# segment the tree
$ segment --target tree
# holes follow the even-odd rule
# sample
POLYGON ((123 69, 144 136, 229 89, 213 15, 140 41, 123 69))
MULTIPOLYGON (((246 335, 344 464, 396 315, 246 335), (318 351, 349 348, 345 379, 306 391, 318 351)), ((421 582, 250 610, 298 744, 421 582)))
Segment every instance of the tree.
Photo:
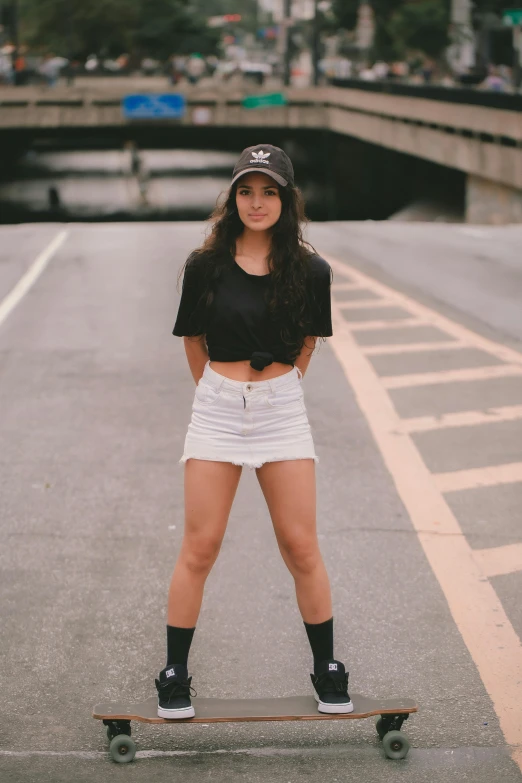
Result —
POLYGON ((434 58, 438 57, 450 42, 448 32, 450 20, 450 9, 448 0, 422 0, 415 2, 405 3, 392 14, 387 25, 387 29, 398 56, 403 57, 411 50, 421 51, 434 58))
POLYGON ((358 8, 360 3, 359 0, 333 0, 332 5, 332 10, 339 26, 344 29, 351 30, 355 28, 357 21, 358 8))
MULTIPOLYGON (((388 22, 392 13, 403 4, 405 0, 369 0, 374 12, 376 27, 373 54, 376 58, 393 59, 395 55, 394 45, 388 30, 388 22)), ((333 12, 340 27, 348 30, 355 29, 357 23, 360 0, 334 0, 332 7, 333 12)))
POLYGON ((142 0, 137 28, 134 37, 135 43, 139 49, 163 59, 174 53, 187 54, 195 51, 205 54, 214 52, 220 35, 206 26, 206 20, 195 11, 188 0, 142 0))
MULTIPOLYGON (((448 43, 447 34, 449 15, 450 0, 369 0, 374 10, 376 28, 373 52, 373 56, 390 60, 399 57, 403 57, 408 49, 416 49, 436 57, 448 43)), ((334 0, 333 9, 340 26, 352 30, 356 25, 360 0, 334 0)), ((500 0, 486 0, 486 2, 500 2, 500 0)))
POLYGON ((90 0, 84 3, 77 0, 20 0, 20 36, 22 41, 34 47, 53 51, 63 55, 85 56, 92 52, 104 51, 111 54, 119 54, 130 49, 132 44, 132 32, 137 23, 139 10, 139 0, 90 0))
POLYGON ((206 26, 205 20, 191 10, 190 0, 20 0, 20 41, 35 48, 81 59, 92 53, 98 53, 104 56, 116 56, 124 52, 137 52, 163 58, 174 52, 185 52, 196 49, 205 53, 215 50, 217 43, 216 33, 206 26))

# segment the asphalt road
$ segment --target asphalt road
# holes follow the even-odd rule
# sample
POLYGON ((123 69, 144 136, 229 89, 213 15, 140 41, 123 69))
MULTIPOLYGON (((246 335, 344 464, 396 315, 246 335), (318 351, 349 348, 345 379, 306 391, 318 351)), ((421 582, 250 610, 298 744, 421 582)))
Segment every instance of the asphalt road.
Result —
MULTIPOLYGON (((469 567, 462 546, 482 555, 492 577, 480 577, 506 615, 498 634, 506 633, 508 661, 516 672, 520 667, 522 561, 517 561, 521 535, 522 481, 471 480, 467 471, 521 463, 522 382, 513 357, 487 353, 480 339, 522 350, 522 228, 387 224, 321 224, 309 233, 318 250, 334 258, 335 337, 317 350, 304 380, 305 398, 320 460, 317 471, 319 537, 334 591, 336 655, 348 663, 351 691, 382 697, 415 697, 421 708, 403 727, 412 746, 406 761, 385 760, 372 721, 241 724, 133 728, 139 751, 133 765, 110 763, 104 728, 90 717, 94 703, 111 699, 141 700, 154 692, 153 679, 164 665, 166 595, 183 527, 183 469, 179 464, 194 388, 180 339, 170 336, 177 307, 176 278, 180 266, 203 233, 200 224, 7 225, 0 228, 0 305, 37 257, 64 227, 69 233, 40 276, 0 325, 0 594, 3 611, 0 662, 3 701, 0 722, 0 775, 1 783, 165 780, 288 783, 323 778, 329 781, 461 781, 514 783, 522 778, 513 741, 522 716, 508 713, 510 694, 497 690, 497 671, 481 653, 488 645, 471 591, 467 622, 456 609, 453 576, 469 567), (377 394, 361 395, 363 372, 355 372, 345 350, 364 352, 380 384, 401 420, 408 421, 416 452, 462 529, 449 573, 442 573, 400 482, 400 466, 383 450, 377 394), (411 343, 447 342, 438 315, 473 333, 460 365, 448 350, 371 354, 371 345, 400 346, 409 327, 411 343), (379 329, 367 300, 381 295, 380 282, 407 298, 389 303, 386 327, 379 329), (443 417, 501 409, 498 421, 466 428, 443 417), (393 326, 418 302, 434 314, 432 326, 393 326), (443 373, 493 366, 498 376, 455 380, 443 373), (349 310, 349 301, 363 287, 358 272, 370 276, 364 307, 349 310), (410 379, 422 372, 442 373, 436 383, 420 385, 410 379), (454 473, 464 488, 447 492, 448 473, 454 473), (352 330, 354 345, 341 342, 342 330, 352 330), (495 549, 503 563, 494 569, 489 553, 495 549), (392 376, 410 378, 402 386, 388 380, 392 376)), ((200 696, 255 697, 308 693, 311 657, 289 576, 279 556, 265 503, 253 473, 244 470, 223 548, 209 580, 189 664, 200 696)), ((518 693, 522 683, 514 678, 511 692, 518 693)))

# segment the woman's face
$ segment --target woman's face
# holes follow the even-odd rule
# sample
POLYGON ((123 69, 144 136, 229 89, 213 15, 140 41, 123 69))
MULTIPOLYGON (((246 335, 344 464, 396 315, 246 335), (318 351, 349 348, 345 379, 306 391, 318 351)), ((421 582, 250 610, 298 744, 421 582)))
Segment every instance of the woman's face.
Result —
POLYGON ((282 205, 278 185, 271 177, 263 173, 252 172, 245 175, 240 179, 236 192, 236 203, 240 219, 247 228, 254 231, 266 231, 276 224, 281 214, 282 205))

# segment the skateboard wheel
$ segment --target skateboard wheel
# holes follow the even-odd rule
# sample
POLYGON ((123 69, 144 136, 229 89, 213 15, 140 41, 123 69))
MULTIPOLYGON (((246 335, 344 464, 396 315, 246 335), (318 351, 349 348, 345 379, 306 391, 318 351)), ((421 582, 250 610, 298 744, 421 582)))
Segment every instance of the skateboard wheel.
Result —
POLYGON ((109 750, 110 755, 113 760, 118 763, 129 763, 134 759, 136 751, 136 746, 133 740, 128 735, 118 735, 111 740, 109 750))
POLYGON ((399 731, 393 730, 385 734, 383 738, 383 746, 386 756, 391 759, 402 759, 407 756, 410 746, 406 737, 399 731))

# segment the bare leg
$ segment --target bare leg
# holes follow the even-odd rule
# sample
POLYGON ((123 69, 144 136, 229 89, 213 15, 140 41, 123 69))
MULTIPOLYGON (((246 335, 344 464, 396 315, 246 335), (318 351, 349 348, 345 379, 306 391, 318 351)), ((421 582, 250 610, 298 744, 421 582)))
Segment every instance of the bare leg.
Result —
POLYGON ((303 619, 306 623, 315 624, 324 622, 332 617, 332 606, 330 584, 318 544, 316 528, 316 508, 315 463, 311 458, 265 463, 256 473, 271 516, 278 545, 284 560, 294 579, 298 605, 303 619))
POLYGON ((185 464, 185 530, 181 548, 171 581, 168 599, 167 625, 190 629, 196 625, 202 602, 205 582, 218 555, 225 532, 230 512, 243 468, 232 463, 190 459, 185 464))

